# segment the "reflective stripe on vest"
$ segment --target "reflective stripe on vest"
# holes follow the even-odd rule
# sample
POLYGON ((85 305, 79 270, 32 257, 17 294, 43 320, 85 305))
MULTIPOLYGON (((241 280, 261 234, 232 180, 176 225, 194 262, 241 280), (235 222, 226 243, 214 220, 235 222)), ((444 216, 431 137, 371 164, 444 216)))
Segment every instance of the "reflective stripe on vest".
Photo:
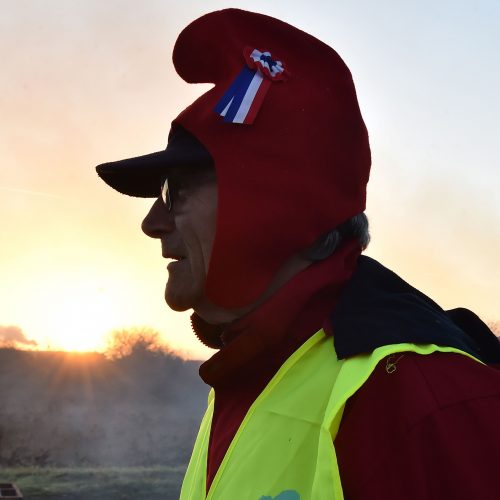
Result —
POLYGON ((209 396, 208 407, 202 422, 182 487, 181 500, 299 500, 343 500, 343 495, 333 442, 337 433, 346 401, 363 385, 381 359, 396 352, 413 352, 424 355, 436 352, 453 352, 473 357, 454 348, 433 345, 397 344, 380 347, 370 354, 360 355, 344 360, 337 360, 331 339, 321 329, 290 356, 249 409, 226 453, 207 495, 206 488, 206 468, 209 439, 214 403, 213 390, 209 396))

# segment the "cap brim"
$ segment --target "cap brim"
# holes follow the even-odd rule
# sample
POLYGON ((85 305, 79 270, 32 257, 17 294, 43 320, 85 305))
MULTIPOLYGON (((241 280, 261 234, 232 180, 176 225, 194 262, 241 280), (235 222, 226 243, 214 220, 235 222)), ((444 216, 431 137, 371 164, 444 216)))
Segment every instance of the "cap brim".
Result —
POLYGON ((176 127, 169 136, 169 143, 166 150, 132 158, 97 165, 96 170, 100 178, 114 189, 123 194, 138 197, 159 197, 161 183, 163 179, 173 167, 192 167, 213 166, 213 162, 209 153, 197 139, 180 127, 176 127))

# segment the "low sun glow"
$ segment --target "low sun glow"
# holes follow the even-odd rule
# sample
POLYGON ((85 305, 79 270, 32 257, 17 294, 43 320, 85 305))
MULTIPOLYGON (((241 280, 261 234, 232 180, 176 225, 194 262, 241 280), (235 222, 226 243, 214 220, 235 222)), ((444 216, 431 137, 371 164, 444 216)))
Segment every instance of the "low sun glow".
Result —
MULTIPOLYGON (((96 277, 92 276, 84 271, 76 271, 52 277, 51 286, 46 286, 46 280, 36 280, 43 283, 43 290, 41 284, 30 289, 30 293, 36 298, 36 305, 31 311, 32 321, 36 324, 42 317, 50 336, 45 347, 41 344, 40 348, 49 348, 55 350, 78 351, 89 351, 104 350, 109 333, 120 326, 127 317, 126 294, 120 287, 120 282, 113 286, 101 287, 99 283, 99 275, 96 269, 96 277)), ((32 330, 27 326, 26 331, 32 330)))
POLYGON ((99 291, 95 292, 88 288, 80 286, 76 294, 65 297, 59 302, 57 314, 52 321, 54 327, 52 338, 54 349, 74 351, 88 351, 101 350, 105 348, 105 337, 116 325, 116 305, 112 298, 99 291))

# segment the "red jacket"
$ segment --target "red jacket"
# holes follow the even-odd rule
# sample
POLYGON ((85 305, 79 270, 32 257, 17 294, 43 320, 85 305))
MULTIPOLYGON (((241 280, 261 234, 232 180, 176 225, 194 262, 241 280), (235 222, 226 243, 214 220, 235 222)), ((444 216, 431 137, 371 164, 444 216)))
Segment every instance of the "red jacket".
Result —
POLYGON ((347 403, 335 445, 344 492, 346 500, 370 499, 441 500, 497 500, 500 496, 500 371, 460 355, 440 353, 424 356, 408 352, 396 363, 396 371, 387 374, 384 363, 379 364, 367 382, 347 403))
MULTIPOLYGON (((335 444, 345 499, 500 499, 500 482, 495 473, 500 463, 500 371, 461 355, 437 353, 425 356, 406 353, 388 360, 396 365, 396 371, 386 370, 387 359, 378 366, 364 385, 347 403, 335 444)), ((463 310, 447 313, 395 275, 370 259, 362 258, 354 276, 351 265, 342 273, 334 261, 311 266, 303 276, 294 279, 269 302, 225 332, 226 346, 200 368, 201 377, 215 389, 215 404, 208 457, 207 482, 209 486, 233 437, 251 404, 290 354, 322 325, 327 331, 334 326, 335 351, 339 357, 347 357, 384 343, 417 342, 452 345, 480 357, 500 358, 499 342, 473 314, 463 310), (472 332, 464 332, 468 322, 473 325, 472 332), (377 306, 372 310, 366 304, 374 302, 377 306)))

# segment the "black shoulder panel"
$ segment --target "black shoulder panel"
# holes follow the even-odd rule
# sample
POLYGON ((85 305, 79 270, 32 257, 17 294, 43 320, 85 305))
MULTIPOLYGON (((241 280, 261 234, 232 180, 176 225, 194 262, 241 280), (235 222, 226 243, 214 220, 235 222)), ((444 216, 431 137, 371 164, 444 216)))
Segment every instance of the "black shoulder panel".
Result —
POLYGON ((500 363, 500 344, 497 338, 481 320, 472 312, 463 308, 445 311, 431 299, 373 259, 362 255, 358 262, 358 267, 352 278, 343 291, 331 317, 336 352, 340 360, 357 354, 370 352, 381 346, 400 343, 433 344, 452 347, 465 351, 487 363, 500 363))

